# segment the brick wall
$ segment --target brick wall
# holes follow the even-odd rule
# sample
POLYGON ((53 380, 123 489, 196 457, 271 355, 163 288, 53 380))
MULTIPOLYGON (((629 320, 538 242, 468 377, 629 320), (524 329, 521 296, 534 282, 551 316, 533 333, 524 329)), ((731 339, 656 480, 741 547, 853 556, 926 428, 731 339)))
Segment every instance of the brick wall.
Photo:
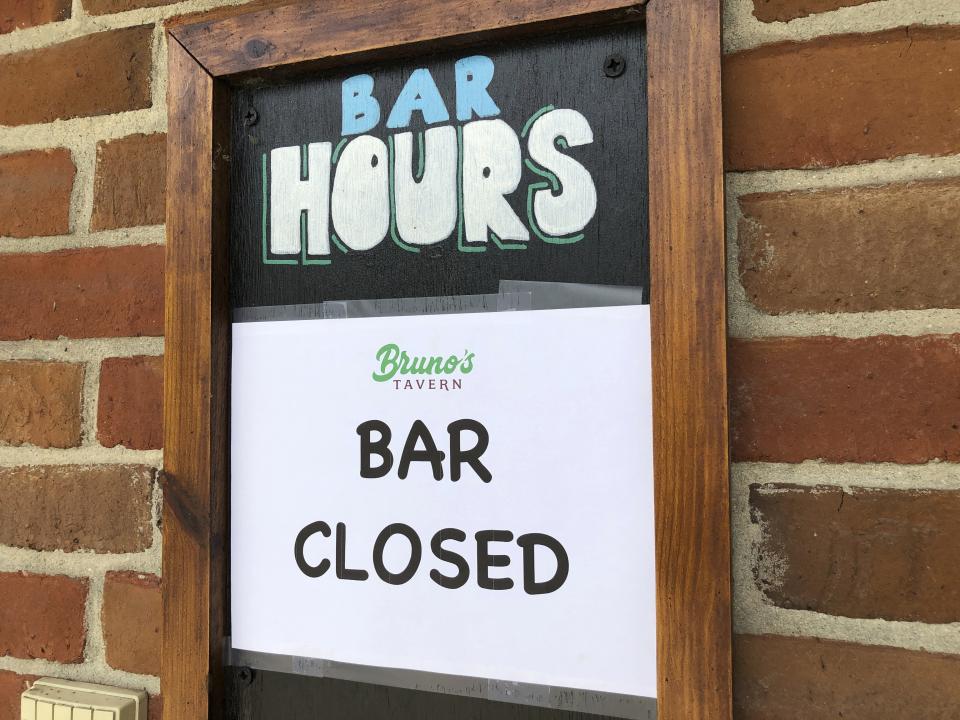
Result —
POLYGON ((727 0, 725 10, 724 103, 728 225, 732 487, 735 593, 735 705, 739 720, 954 718, 960 705, 956 674, 960 671, 960 545, 955 541, 960 508, 960 272, 952 258, 960 247, 960 7, 956 0, 727 0))
MULTIPOLYGON (((960 516, 960 276, 952 253, 960 241, 960 2, 947 0, 725 0, 724 62, 728 216, 737 718, 953 718, 960 703, 960 576, 955 532, 960 516)), ((25 682, 43 674, 146 689, 157 696, 160 552, 158 468, 161 464, 165 47, 161 27, 168 17, 244 1, 196 0, 0 0, 0 277, 0 720, 17 718, 16 699, 25 682)))
POLYGON ((19 719, 19 693, 30 680, 46 675, 145 689, 152 695, 151 718, 159 718, 160 589, 161 555, 159 469, 162 463, 163 262, 165 181, 166 59, 162 25, 168 17, 238 2, 195 0, 176 4, 153 0, 0 0, 0 579, 0 720, 19 719))

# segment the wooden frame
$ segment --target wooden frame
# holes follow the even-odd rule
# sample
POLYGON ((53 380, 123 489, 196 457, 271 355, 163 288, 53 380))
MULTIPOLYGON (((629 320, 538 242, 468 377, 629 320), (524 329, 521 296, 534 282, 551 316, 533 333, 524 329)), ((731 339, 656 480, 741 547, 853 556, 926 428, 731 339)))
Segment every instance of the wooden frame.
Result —
POLYGON ((162 688, 165 720, 197 720, 222 717, 224 637, 227 617, 226 590, 229 357, 230 314, 227 291, 228 113, 231 83, 246 77, 294 73, 360 61, 381 60, 402 55, 569 28, 604 25, 646 14, 648 42, 650 217, 657 530, 658 696, 660 720, 724 720, 731 717, 731 624, 726 377, 725 274, 720 93, 720 0, 650 0, 645 7, 634 0, 525 0, 521 3, 481 0, 310 0, 285 6, 169 29, 168 209, 167 214, 162 688))

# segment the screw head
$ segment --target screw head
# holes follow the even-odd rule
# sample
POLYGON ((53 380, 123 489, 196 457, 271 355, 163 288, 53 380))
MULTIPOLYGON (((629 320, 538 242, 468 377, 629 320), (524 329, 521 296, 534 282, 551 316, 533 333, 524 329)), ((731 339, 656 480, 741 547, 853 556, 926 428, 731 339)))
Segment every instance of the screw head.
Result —
POLYGON ((255 125, 258 122, 259 118, 258 112, 252 107, 248 107, 245 112, 243 118, 244 124, 248 127, 255 125))
POLYGON ((614 53, 606 57, 603 66, 603 71, 607 78, 615 78, 620 76, 625 72, 626 66, 626 60, 622 55, 614 53))
POLYGON ((254 676, 254 672, 251 668, 247 667, 240 667, 237 673, 237 677, 243 685, 248 686, 253 683, 254 676))

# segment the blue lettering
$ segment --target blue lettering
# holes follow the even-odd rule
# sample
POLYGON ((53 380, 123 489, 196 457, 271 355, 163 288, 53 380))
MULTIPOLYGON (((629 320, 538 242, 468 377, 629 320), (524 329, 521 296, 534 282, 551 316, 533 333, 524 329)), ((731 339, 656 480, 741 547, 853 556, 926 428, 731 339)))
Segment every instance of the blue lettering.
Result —
POLYGON ((427 69, 421 68, 414 71, 399 95, 387 121, 387 127, 391 129, 405 127, 410 124, 412 114, 416 109, 421 112, 426 123, 431 124, 449 120, 449 115, 439 91, 431 74, 427 69))
POLYGON ((499 115, 500 110, 486 90, 493 78, 495 68, 494 63, 489 57, 477 55, 456 61, 455 68, 457 119, 461 121, 471 121, 474 111, 480 119, 499 115))
POLYGON ((342 136, 363 134, 376 126, 380 118, 380 105, 372 95, 375 80, 369 75, 357 75, 345 80, 342 85, 342 136))

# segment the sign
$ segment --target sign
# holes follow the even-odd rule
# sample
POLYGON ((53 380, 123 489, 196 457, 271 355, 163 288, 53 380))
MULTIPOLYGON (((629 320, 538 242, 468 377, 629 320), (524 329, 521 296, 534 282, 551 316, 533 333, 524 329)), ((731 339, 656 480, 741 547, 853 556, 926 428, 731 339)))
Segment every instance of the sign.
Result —
MULTIPOLYGON (((233 648, 246 652, 467 678, 649 698, 656 695, 656 673, 649 306, 356 320, 296 320, 330 315, 321 303, 497 293, 504 281, 579 283, 591 287, 647 288, 649 269, 646 227, 645 61, 643 28, 633 26, 512 46, 488 47, 345 71, 291 83, 238 90, 235 100, 233 175, 231 291, 233 295, 231 612, 233 648)), ((616 712, 645 716, 650 704, 616 712)))
POLYGON ((730 559, 719 0, 557 0, 523 3, 448 0, 302 1, 168 25, 168 181, 165 342, 163 703, 167 716, 302 720, 319 717, 572 717, 583 712, 641 720, 731 717, 730 559), (438 305, 487 312, 385 318, 438 305), (633 306, 585 309, 615 287, 633 306), (655 500, 650 500, 650 427, 655 428, 655 500), (541 706, 535 712, 488 701, 541 706), (564 285, 559 299, 542 290, 564 285))
POLYGON ((380 318, 239 323, 234 326, 232 416, 232 636, 234 648, 367 665, 651 697, 656 695, 655 602, 649 306, 380 318))
POLYGON ((318 303, 331 300, 440 296, 496 292, 501 279, 647 286, 649 272, 646 213, 645 53, 642 27, 634 26, 510 46, 485 47, 372 67, 361 67, 287 84, 239 89, 234 104, 232 183, 237 192, 232 205, 232 291, 234 308, 318 303), (622 63, 620 75, 608 76, 611 56, 622 63))

